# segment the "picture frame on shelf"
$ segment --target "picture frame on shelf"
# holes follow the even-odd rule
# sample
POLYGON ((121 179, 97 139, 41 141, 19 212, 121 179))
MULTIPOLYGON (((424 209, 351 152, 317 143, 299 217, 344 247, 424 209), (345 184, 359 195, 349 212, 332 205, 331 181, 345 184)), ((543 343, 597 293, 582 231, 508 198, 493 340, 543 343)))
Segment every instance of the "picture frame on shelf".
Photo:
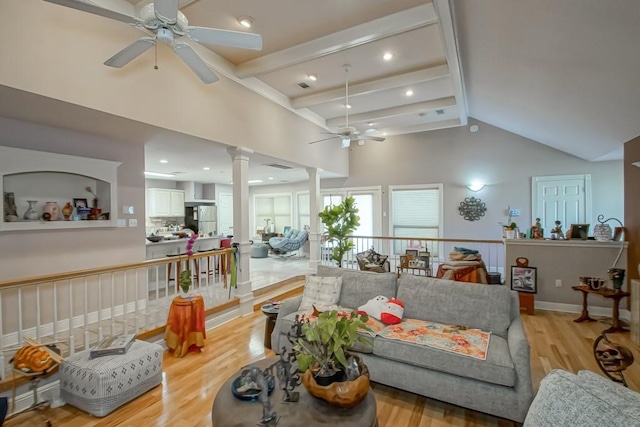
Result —
POLYGON ((576 239, 587 240, 589 231, 590 224, 571 224, 566 236, 567 239, 576 239))
POLYGON ((529 293, 537 293, 537 267, 527 267, 511 266, 511 289, 515 291, 529 293))
POLYGON ((615 226, 612 240, 615 241, 620 241, 625 230, 624 231, 624 227, 616 227, 615 226))
POLYGON ((405 268, 409 267, 409 263, 410 259, 409 256, 404 255, 400 255, 400 266, 401 268, 405 268))
POLYGON ((74 208, 88 208, 87 198, 74 198, 73 200, 73 204, 74 208))
POLYGON ((417 258, 419 253, 419 250, 417 249, 406 249, 405 251, 405 255, 413 257, 412 258, 412 259, 417 258))

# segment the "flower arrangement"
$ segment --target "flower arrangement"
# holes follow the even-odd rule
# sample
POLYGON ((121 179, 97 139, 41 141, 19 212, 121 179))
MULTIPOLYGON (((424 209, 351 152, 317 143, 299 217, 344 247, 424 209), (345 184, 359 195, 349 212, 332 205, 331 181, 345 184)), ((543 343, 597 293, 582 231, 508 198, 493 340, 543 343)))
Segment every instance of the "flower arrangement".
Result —
POLYGON ((507 210, 509 214, 506 223, 499 222, 499 226, 500 224, 504 230, 514 230, 518 227, 516 223, 512 221, 512 216, 511 211, 512 213, 510 206, 508 206, 507 210))
POLYGON ((187 268, 181 272, 180 277, 179 283, 180 287, 184 294, 187 294, 189 290, 192 283, 190 265, 191 258, 193 255, 193 247, 194 243, 198 236, 196 233, 192 233, 190 237, 186 247, 187 263, 187 268))

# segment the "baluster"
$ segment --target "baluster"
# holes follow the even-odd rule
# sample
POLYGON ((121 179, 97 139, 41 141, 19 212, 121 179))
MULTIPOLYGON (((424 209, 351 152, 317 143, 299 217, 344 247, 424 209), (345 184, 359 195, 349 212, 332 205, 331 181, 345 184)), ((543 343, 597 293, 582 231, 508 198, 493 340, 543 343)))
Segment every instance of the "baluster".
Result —
POLYGON ((101 281, 102 275, 98 275, 98 304, 97 302, 98 308, 98 342, 100 342, 103 338, 103 328, 102 321, 103 323, 102 314, 102 300, 101 281))
POLYGON ((115 335, 115 313, 114 309, 115 303, 114 274, 112 271, 110 274, 111 301, 110 306, 111 304, 110 311, 110 335, 115 335))
POLYGON ((127 275, 126 271, 123 271, 123 300, 122 304, 123 316, 123 334, 127 334, 127 290, 128 292, 127 283, 127 275))
POLYGON ((75 354, 75 337, 73 333, 73 291, 72 280, 68 280, 68 290, 69 312, 68 326, 69 334, 69 348, 70 354, 75 354))
POLYGON ((22 333, 23 333, 22 314, 22 289, 20 286, 18 289, 18 338, 17 345, 22 345, 23 338, 22 333))
POLYGON ((135 276, 134 299, 135 297, 134 304, 134 333, 138 333, 138 307, 139 309, 138 300, 138 296, 139 292, 138 287, 139 287, 138 274, 139 270, 135 268, 134 272, 135 276))
POLYGON ((40 310, 41 312, 40 301, 40 284, 36 285, 36 328, 35 326, 36 332, 36 340, 40 342, 41 336, 40 330, 41 324, 41 315, 40 310))
POLYGON ((90 342, 88 326, 88 294, 87 277, 85 277, 83 281, 84 294, 83 309, 84 313, 83 314, 84 345, 84 349, 88 349, 90 346, 90 342))
POLYGON ((58 282, 54 281, 53 286, 53 299, 52 297, 53 303, 53 335, 55 340, 57 340, 58 328, 58 317, 57 296, 57 283, 58 282))
MULTIPOLYGON (((5 368, 6 363, 5 362, 4 351, 2 351, 4 348, 4 337, 3 328, 2 317, 0 314, 0 374, 1 378, 5 378, 6 375, 5 368)), ((2 302, 2 293, 0 290, 0 310, 1 312, 2 302)))

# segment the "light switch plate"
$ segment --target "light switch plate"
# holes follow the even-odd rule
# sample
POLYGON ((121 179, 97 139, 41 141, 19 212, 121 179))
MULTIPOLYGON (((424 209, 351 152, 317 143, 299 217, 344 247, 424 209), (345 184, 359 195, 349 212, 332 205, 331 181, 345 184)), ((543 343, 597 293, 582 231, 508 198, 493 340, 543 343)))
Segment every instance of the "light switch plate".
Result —
POLYGON ((132 215, 134 214, 134 206, 130 206, 124 205, 122 207, 122 212, 123 214, 132 215))
POLYGON ((127 225, 126 219, 118 219, 118 224, 117 222, 118 227, 126 227, 127 225))
POLYGON ((134 218, 130 219, 129 220, 129 227, 137 227, 137 219, 132 219, 134 218))

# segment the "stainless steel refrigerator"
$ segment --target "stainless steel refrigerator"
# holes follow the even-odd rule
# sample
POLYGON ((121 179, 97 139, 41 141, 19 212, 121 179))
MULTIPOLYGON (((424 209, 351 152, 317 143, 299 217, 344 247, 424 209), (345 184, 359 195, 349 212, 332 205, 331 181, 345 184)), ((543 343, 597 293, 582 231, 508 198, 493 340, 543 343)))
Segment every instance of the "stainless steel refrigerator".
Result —
POLYGON ((197 233, 201 231, 207 236, 210 232, 213 236, 217 234, 217 207, 211 203, 202 203, 194 202, 185 204, 185 226, 197 233))

